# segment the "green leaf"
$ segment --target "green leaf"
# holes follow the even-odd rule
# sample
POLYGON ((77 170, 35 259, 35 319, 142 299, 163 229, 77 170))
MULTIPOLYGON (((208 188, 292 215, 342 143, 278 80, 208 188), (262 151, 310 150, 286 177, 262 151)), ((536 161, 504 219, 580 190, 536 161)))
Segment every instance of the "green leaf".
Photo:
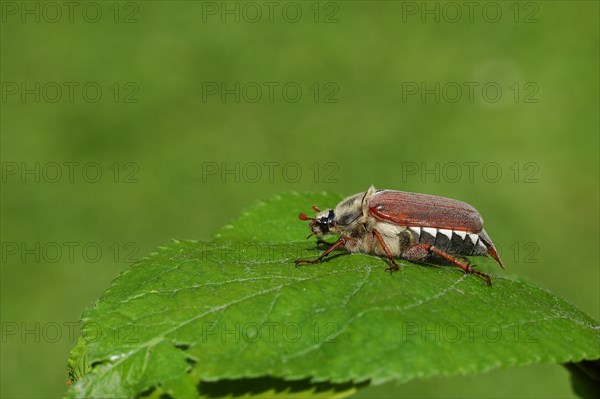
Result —
POLYGON ((84 312, 82 330, 86 348, 72 351, 71 364, 80 364, 81 353, 86 353, 87 365, 68 393, 71 397, 89 397, 157 395, 186 396, 304 396, 320 392, 327 396, 346 396, 365 383, 378 384, 392 380, 401 382, 438 375, 480 373, 495 368, 532 364, 577 362, 600 358, 600 324, 565 301, 526 282, 494 276, 494 287, 486 287, 480 279, 451 267, 417 265, 401 261, 401 270, 393 275, 384 272, 387 262, 375 256, 342 253, 319 265, 294 268, 293 260, 299 257, 316 257, 320 252, 314 240, 304 240, 309 228, 297 219, 298 212, 310 210, 312 204, 330 208, 339 200, 338 196, 289 194, 257 205, 219 233, 213 242, 173 242, 123 272, 92 309, 84 312))
POLYGON ((92 368, 88 360, 87 355, 87 346, 86 342, 83 337, 79 337, 75 347, 71 350, 71 354, 69 359, 67 363, 67 370, 69 378, 69 381, 76 381, 80 378, 85 374, 91 372, 92 368))

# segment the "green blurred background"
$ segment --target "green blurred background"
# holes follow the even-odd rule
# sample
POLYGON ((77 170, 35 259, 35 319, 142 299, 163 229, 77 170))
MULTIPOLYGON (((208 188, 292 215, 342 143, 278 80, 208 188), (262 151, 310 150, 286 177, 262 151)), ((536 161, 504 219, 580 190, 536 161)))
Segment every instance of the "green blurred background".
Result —
MULTIPOLYGON (((73 327, 83 309, 92 305, 122 269, 172 238, 207 240, 223 225, 256 201, 286 191, 327 191, 351 195, 369 186, 429 193, 461 199, 473 204, 483 213, 489 233, 501 250, 509 274, 521 276, 574 303, 597 320, 600 312, 599 281, 599 7, 596 1, 478 2, 471 11, 462 3, 374 1, 304 2, 194 2, 190 1, 80 2, 71 10, 61 2, 2 2, 1 38, 2 265, 1 270, 1 397, 29 398, 62 396, 66 388, 66 359, 78 333, 73 327)), ((510 370, 495 370, 483 376, 446 378, 370 388, 362 396, 457 397, 562 397, 571 395, 567 372, 558 366, 534 366, 510 370)))

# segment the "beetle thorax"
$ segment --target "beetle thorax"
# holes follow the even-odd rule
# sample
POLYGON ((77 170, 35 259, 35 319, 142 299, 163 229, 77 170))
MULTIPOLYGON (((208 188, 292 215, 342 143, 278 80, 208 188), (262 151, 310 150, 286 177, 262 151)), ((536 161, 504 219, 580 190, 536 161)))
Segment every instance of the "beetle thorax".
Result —
POLYGON ((346 236, 355 237, 365 234, 369 229, 369 222, 371 219, 367 217, 366 202, 363 201, 364 193, 360 193, 346 199, 337 205, 334 211, 335 217, 335 226, 332 230, 332 233, 346 236))

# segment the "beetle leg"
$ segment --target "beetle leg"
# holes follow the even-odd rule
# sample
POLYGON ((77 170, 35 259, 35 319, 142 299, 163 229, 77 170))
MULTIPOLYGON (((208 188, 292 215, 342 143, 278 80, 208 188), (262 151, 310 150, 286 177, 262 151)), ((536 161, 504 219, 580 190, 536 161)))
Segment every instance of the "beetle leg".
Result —
POLYGON ((389 250, 385 244, 383 238, 379 232, 375 229, 373 229, 373 234, 377 239, 379 243, 383 249, 386 255, 389 259, 391 263, 391 264, 387 269, 386 267, 386 271, 390 271, 391 274, 395 271, 399 270, 399 267, 395 261, 394 258, 389 250))
POLYGON ((474 274, 484 279, 489 286, 492 285, 490 276, 482 272, 473 269, 468 263, 460 261, 451 255, 429 244, 421 243, 422 244, 417 244, 409 248, 403 253, 403 257, 408 260, 417 261, 422 261, 425 257, 431 253, 433 253, 441 257, 464 270, 465 273, 474 274))
POLYGON ((402 257, 410 261, 415 261, 417 262, 422 261, 430 254, 430 250, 431 244, 421 243, 423 244, 416 244, 408 248, 403 252, 402 257))
POLYGON ((327 256, 333 251, 350 241, 355 241, 349 237, 342 237, 323 253, 315 260, 305 260, 299 259, 294 261, 295 265, 298 266, 303 263, 310 264, 315 264, 319 263, 327 256))

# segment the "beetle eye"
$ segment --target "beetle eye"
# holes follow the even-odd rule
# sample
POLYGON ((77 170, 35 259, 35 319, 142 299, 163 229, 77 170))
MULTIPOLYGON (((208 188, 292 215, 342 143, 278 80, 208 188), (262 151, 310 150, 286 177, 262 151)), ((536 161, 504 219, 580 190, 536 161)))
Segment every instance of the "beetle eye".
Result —
POLYGON ((322 217, 318 219, 319 226, 319 230, 320 228, 322 234, 327 234, 329 230, 329 227, 327 217, 322 217))
POLYGON ((331 227, 334 225, 334 212, 333 210, 329 210, 328 216, 327 219, 328 226, 331 227))

